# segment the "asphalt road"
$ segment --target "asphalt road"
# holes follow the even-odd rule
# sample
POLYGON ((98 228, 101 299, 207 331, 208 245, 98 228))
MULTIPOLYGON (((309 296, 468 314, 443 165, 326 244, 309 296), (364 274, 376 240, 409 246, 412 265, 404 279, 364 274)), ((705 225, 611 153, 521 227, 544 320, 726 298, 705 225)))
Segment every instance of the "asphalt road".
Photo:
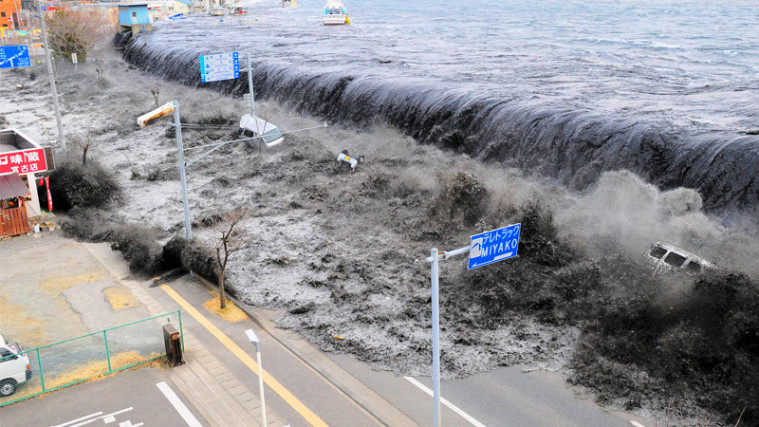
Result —
POLYGON ((78 427, 84 425, 95 426, 109 424, 120 427, 157 426, 208 426, 201 416, 189 405, 184 397, 171 383, 166 372, 152 368, 142 368, 134 370, 127 371, 92 382, 70 387, 35 398, 0 408, 0 427, 31 426, 78 427), (184 406, 175 407, 169 399, 178 399, 184 406), (180 411, 185 411, 186 420, 180 411), (197 424, 193 424, 193 418, 197 424))
MULTIPOLYGON (((441 397, 448 401, 450 405, 441 404, 441 423, 446 426, 527 426, 544 427, 589 426, 630 427, 629 419, 640 420, 629 414, 606 411, 589 398, 580 395, 557 374, 546 372, 525 373, 516 367, 508 367, 458 380, 441 382, 441 397)), ((418 383, 431 393, 432 383, 431 378, 406 378, 393 373, 373 370, 367 365, 345 355, 329 354, 330 358, 405 413, 420 425, 433 425, 433 397, 413 383, 418 383)))

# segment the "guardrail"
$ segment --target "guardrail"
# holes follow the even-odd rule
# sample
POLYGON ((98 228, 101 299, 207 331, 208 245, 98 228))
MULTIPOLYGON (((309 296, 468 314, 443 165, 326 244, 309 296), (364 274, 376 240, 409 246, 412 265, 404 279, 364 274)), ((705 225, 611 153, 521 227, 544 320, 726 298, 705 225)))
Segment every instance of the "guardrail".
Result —
MULTIPOLYGON (((178 322, 183 351, 184 343, 180 309, 160 315, 101 330, 92 333, 23 351, 17 355, 7 357, 0 360, 0 364, 17 362, 13 366, 20 365, 17 358, 11 359, 15 356, 25 355, 28 359, 28 368, 31 372, 31 378, 27 381, 16 384, 16 392, 6 397, 0 396, 0 407, 19 401, 137 366, 165 356, 165 346, 162 327, 165 323, 178 322)), ((0 372, 6 375, 7 370, 0 366, 0 372)))

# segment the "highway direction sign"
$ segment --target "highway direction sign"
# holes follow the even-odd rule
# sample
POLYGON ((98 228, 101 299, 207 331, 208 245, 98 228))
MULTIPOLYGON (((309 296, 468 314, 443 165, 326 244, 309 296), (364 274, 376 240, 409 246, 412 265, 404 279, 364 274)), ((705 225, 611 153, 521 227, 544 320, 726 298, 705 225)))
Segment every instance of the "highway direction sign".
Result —
POLYGON ((236 79, 240 77, 239 55, 237 51, 219 54, 209 55, 200 55, 200 69, 202 82, 208 82, 232 79, 236 79))
POLYGON ((468 268, 469 270, 516 256, 518 247, 519 238, 521 227, 521 223, 471 236, 471 245, 469 253, 469 259, 468 268))
POLYGON ((0 46, 0 68, 10 68, 27 67, 31 65, 28 46, 24 45, 20 45, 16 46, 0 46))

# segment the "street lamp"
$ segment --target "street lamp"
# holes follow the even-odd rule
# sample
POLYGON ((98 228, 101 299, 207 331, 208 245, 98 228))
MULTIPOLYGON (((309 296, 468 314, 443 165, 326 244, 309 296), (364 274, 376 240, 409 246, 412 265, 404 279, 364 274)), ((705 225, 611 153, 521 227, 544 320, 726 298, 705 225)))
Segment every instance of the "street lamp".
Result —
POLYGON ((246 329, 245 333, 249 341, 254 345, 256 349, 257 363, 258 364, 259 390, 261 403, 263 427, 267 426, 266 412, 265 407, 264 387, 263 374, 260 351, 260 341, 252 329, 246 329))

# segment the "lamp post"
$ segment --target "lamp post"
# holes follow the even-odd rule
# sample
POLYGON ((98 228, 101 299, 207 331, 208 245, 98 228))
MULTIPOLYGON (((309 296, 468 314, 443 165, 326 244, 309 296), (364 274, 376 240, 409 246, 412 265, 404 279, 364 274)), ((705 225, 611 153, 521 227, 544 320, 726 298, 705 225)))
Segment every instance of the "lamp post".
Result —
POLYGON ((267 426, 266 412, 265 407, 264 385, 263 378, 263 373, 261 361, 260 348, 260 341, 252 329, 246 329, 245 333, 249 341, 255 346, 256 350, 257 361, 258 367, 259 387, 259 391, 261 403, 263 427, 267 426))
POLYGON ((57 126, 57 140, 61 148, 66 148, 66 143, 63 135, 62 120, 58 100, 57 87, 56 89, 54 70, 52 64, 51 55, 47 35, 45 21, 44 12, 35 1, 35 9, 39 12, 40 16, 41 34, 42 34, 46 60, 49 78, 52 91, 53 102, 57 126))

